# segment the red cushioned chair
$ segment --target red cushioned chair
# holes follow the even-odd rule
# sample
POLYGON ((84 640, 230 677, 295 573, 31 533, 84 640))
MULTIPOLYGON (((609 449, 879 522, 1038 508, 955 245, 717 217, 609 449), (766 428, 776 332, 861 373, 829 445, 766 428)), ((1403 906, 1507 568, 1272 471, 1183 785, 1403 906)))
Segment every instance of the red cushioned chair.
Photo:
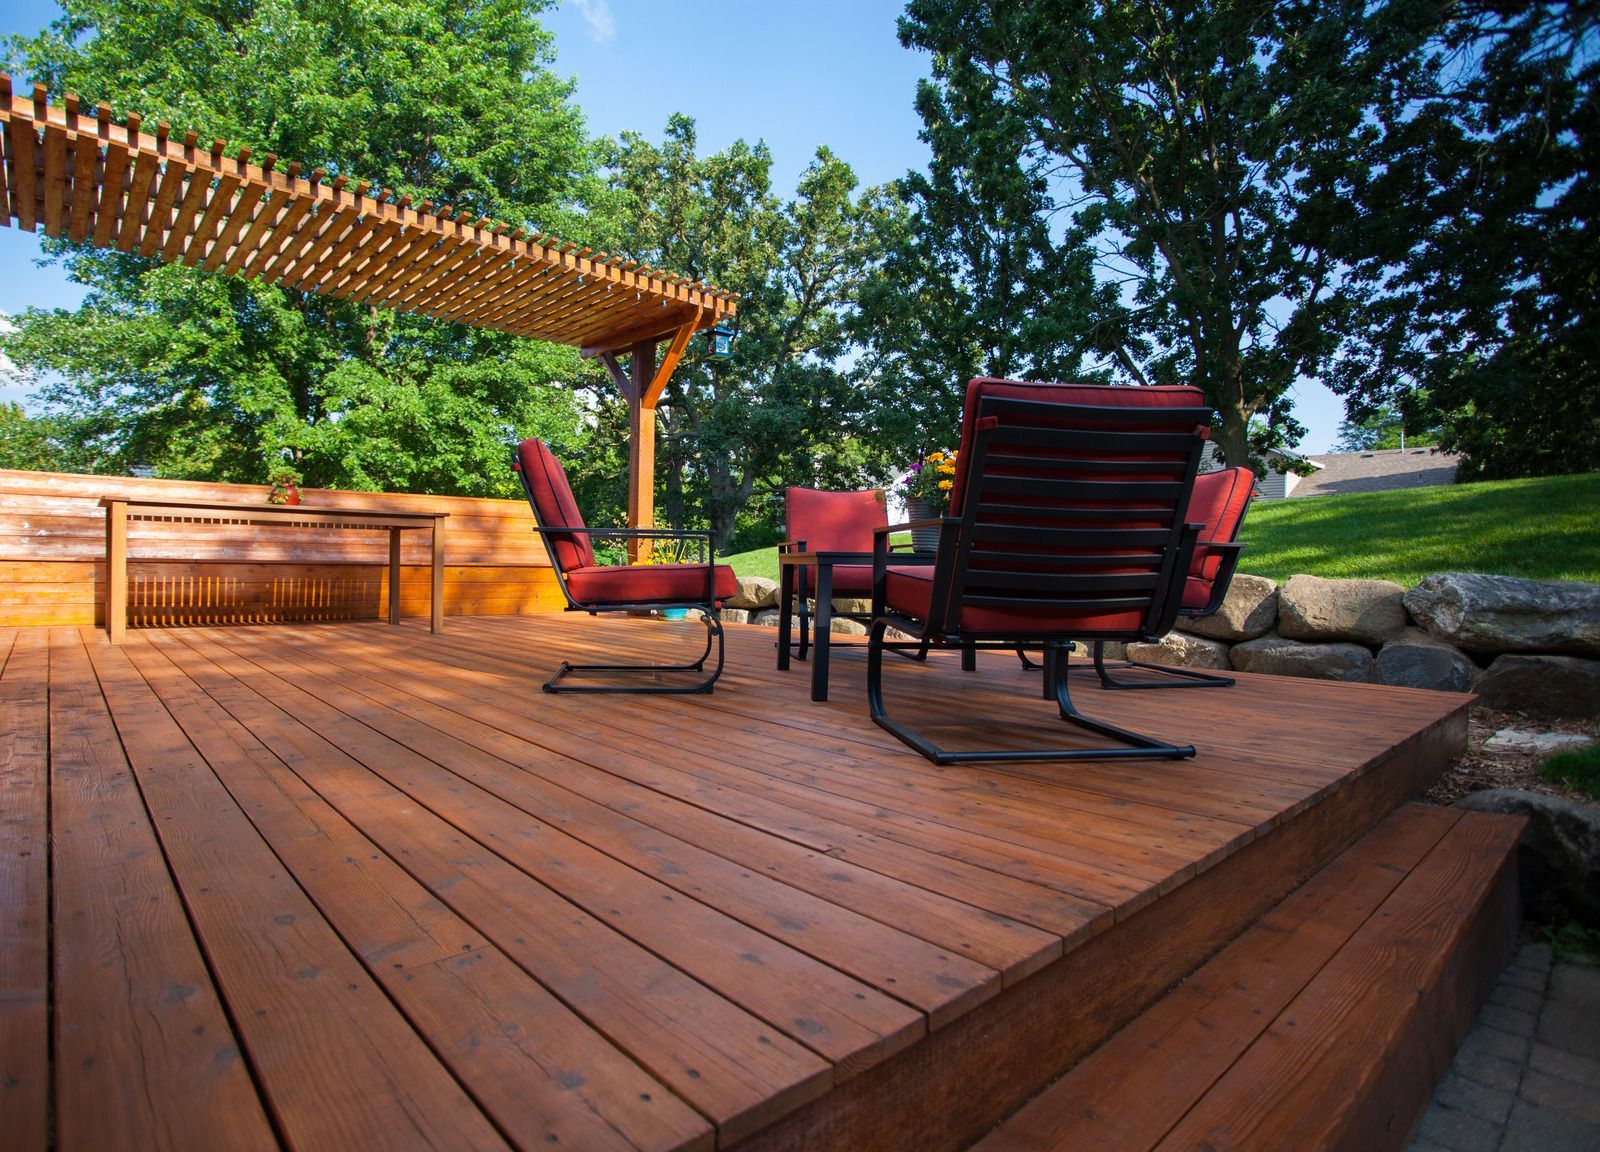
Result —
MULTIPOLYGON (((1224 601, 1244 545, 1236 541, 1256 484, 1253 470, 1239 467, 1198 475, 1187 517, 1203 525, 1185 582, 1178 614, 1190 619, 1214 615, 1224 601)), ((1224 687, 1234 685, 1235 679, 1189 669, 1128 659, 1108 665, 1104 658, 1104 640, 1093 643, 1093 667, 1103 687, 1119 689, 1224 687), (1108 673, 1111 667, 1144 669, 1161 677, 1117 680, 1108 673)))
MULTIPOLYGON (((780 553, 816 553, 830 559, 817 565, 819 630, 829 628, 832 597, 867 598, 871 591, 871 557, 874 529, 888 524, 887 503, 883 490, 829 491, 792 486, 785 493, 786 526, 789 539, 778 545, 780 553), (823 603, 821 584, 827 581, 828 603, 823 603)), ((810 616, 808 605, 812 575, 808 568, 798 567, 794 575, 799 621, 799 659, 806 659, 809 644, 810 616)), ((859 614, 841 613, 849 619, 866 619, 859 614)))
POLYGON ((1193 756, 1194 750, 1089 719, 1075 709, 1068 691, 1065 656, 1071 639, 1142 640, 1165 635, 1176 617, 1201 527, 1185 519, 1212 414, 1198 389, 1165 387, 1119 388, 977 379, 968 386, 950 515, 939 519, 939 549, 931 566, 893 566, 888 535, 909 525, 876 529, 873 563, 873 613, 868 650, 868 706, 875 722, 935 762, 1193 756), (891 626, 916 637, 916 646, 942 648, 1044 646, 1046 696, 1054 700, 1063 721, 1116 741, 1117 745, 1022 751, 947 751, 885 712, 882 687, 883 651, 906 646, 885 640, 891 626))
POLYGON ((548 692, 710 693, 723 669, 724 651, 719 602, 736 594, 737 586, 732 568, 714 563, 714 533, 707 531, 676 531, 664 529, 590 529, 577 508, 562 465, 540 440, 528 438, 513 448, 512 467, 520 476, 569 611, 599 612, 682 609, 699 609, 707 629, 705 652, 693 663, 662 665, 575 665, 564 661, 543 688, 548 692), (597 564, 591 541, 592 536, 676 541, 704 543, 705 562, 629 566, 597 564), (660 680, 663 673, 702 672, 715 646, 716 664, 707 677, 684 686, 669 683, 576 685, 561 683, 570 674, 600 673, 622 678, 641 674, 660 680))

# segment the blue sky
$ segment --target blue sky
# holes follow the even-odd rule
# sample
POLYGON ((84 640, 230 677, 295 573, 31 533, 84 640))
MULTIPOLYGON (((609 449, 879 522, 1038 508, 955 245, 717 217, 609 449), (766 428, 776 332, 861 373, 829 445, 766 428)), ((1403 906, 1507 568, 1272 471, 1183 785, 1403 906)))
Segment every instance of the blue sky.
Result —
MULTIPOLYGON (((928 56, 901 48, 895 32, 902 0, 566 0, 543 20, 556 37, 556 72, 576 77, 579 103, 594 134, 614 135, 630 130, 659 140, 669 116, 678 111, 696 119, 702 152, 719 151, 739 138, 765 141, 773 155, 775 189, 789 193, 821 143, 850 164, 863 185, 883 183, 928 160, 912 103, 917 80, 928 73, 928 56)), ((55 268, 34 268, 40 250, 36 236, 0 227, 0 311, 14 313, 28 306, 73 307, 83 294, 55 268)), ((1300 450, 1312 453, 1328 451, 1343 413, 1341 403, 1318 384, 1298 388, 1295 414, 1311 430, 1300 450)), ((59 14, 54 0, 8 0, 0 9, 0 34, 33 34, 59 14)), ((21 398, 0 386, 0 399, 21 398)))

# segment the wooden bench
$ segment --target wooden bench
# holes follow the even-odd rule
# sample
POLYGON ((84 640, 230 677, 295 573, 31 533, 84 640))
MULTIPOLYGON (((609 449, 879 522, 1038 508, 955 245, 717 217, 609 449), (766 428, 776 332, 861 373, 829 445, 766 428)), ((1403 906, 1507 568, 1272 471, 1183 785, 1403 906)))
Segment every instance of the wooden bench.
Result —
POLYGON ((175 522, 190 525, 218 525, 283 528, 387 531, 389 535, 389 623, 396 626, 400 620, 401 531, 429 530, 431 545, 430 617, 432 632, 442 632, 444 551, 444 522, 447 512, 376 511, 296 505, 249 505, 193 501, 133 500, 109 496, 100 502, 106 509, 106 625, 112 644, 124 643, 128 609, 128 560, 127 527, 129 521, 175 522))
POLYGON ((1413 804, 1401 808, 1181 984, 975 1146, 976 1152, 1063 1152, 1090 1149, 1401 1149, 1509 955, 1518 922, 1514 852, 1524 821, 1413 804))

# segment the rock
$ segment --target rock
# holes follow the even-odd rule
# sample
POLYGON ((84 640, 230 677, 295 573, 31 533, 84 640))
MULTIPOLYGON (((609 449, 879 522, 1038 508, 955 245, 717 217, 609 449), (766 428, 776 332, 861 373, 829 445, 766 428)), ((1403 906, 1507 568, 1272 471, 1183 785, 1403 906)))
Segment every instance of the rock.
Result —
POLYGON ((832 601, 832 608, 835 613, 845 613, 865 615, 870 613, 872 605, 871 598, 848 598, 844 599, 836 598, 832 601))
POLYGON ((719 616, 724 623, 748 623, 750 619, 750 611, 743 609, 723 608, 719 616))
POLYGON ((1175 632, 1168 635, 1159 643, 1131 643, 1126 646, 1126 658, 1158 664, 1205 669, 1226 669, 1230 667, 1228 645, 1216 640, 1175 632))
POLYGON ((830 632, 836 634, 862 636, 867 634, 868 628, 858 621, 842 617, 835 616, 830 618, 830 632))
POLYGON ((1417 622, 1432 634, 1470 651, 1496 654, 1508 652, 1542 652, 1600 657, 1600 585, 1570 581, 1542 581, 1492 575, 1448 573, 1429 576, 1404 595, 1405 606, 1417 622))
POLYGON ((1595 741, 1591 738, 1580 734, 1553 732, 1538 732, 1507 728, 1496 731, 1483 745, 1484 751, 1497 752, 1518 752, 1542 755, 1548 755, 1555 752, 1586 747, 1595 741))
POLYGON ((1478 683, 1478 703, 1485 708, 1520 712, 1537 716, 1589 718, 1600 714, 1600 661, 1566 656, 1532 655, 1502 655, 1495 658, 1478 683))
POLYGON ((1231 643, 1258 638, 1271 630, 1278 614, 1278 585, 1270 579, 1246 574, 1236 574, 1231 581, 1222 605, 1214 615, 1196 619, 1180 618, 1176 627, 1183 632, 1231 643))
POLYGON ((1600 928, 1600 808, 1578 804, 1562 799, 1509 788, 1470 793, 1455 805, 1466 810, 1527 816, 1530 822, 1521 842, 1518 859, 1525 917, 1538 922, 1558 925, 1573 918, 1590 928, 1600 928))
POLYGON ((1278 591, 1278 632, 1285 638, 1322 641, 1354 641, 1371 645, 1381 644, 1402 631, 1408 623, 1402 602, 1404 587, 1391 581, 1358 579, 1329 580, 1307 575, 1294 575, 1278 591))
POLYGON ((748 623, 760 626, 777 627, 779 622, 780 612, 775 608, 769 608, 754 612, 749 617, 748 623))
POLYGON ((1348 643, 1312 644, 1270 635, 1236 645, 1230 651, 1231 668, 1240 671, 1320 679, 1367 682, 1372 679, 1375 664, 1372 655, 1364 646, 1348 643))
POLYGON ((1417 628, 1406 628, 1397 636, 1385 643, 1376 658, 1376 681, 1383 684, 1459 692, 1471 691, 1478 674, 1478 668, 1465 653, 1417 628))
POLYGON ((727 607, 749 610, 774 607, 778 604, 779 584, 769 578, 737 576, 738 593, 724 602, 727 607))

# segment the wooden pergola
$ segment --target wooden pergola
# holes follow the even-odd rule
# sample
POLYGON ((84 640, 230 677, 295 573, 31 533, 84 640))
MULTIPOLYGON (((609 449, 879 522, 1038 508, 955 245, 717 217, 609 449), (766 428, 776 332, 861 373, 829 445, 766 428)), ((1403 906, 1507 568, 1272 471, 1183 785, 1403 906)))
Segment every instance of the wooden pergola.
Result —
POLYGON ((39 84, 29 96, 14 95, 10 78, 0 73, 0 132, 5 150, 0 172, 0 223, 146 257, 575 347, 602 361, 630 406, 629 525, 639 528, 653 524, 655 408, 692 335, 735 316, 737 297, 699 281, 426 201, 416 205, 364 181, 284 162, 269 152, 256 164, 248 147, 230 151, 221 138, 202 145, 195 132, 174 133, 166 122, 149 131, 137 114, 115 123, 108 104, 85 110, 74 95, 53 106, 39 84))

